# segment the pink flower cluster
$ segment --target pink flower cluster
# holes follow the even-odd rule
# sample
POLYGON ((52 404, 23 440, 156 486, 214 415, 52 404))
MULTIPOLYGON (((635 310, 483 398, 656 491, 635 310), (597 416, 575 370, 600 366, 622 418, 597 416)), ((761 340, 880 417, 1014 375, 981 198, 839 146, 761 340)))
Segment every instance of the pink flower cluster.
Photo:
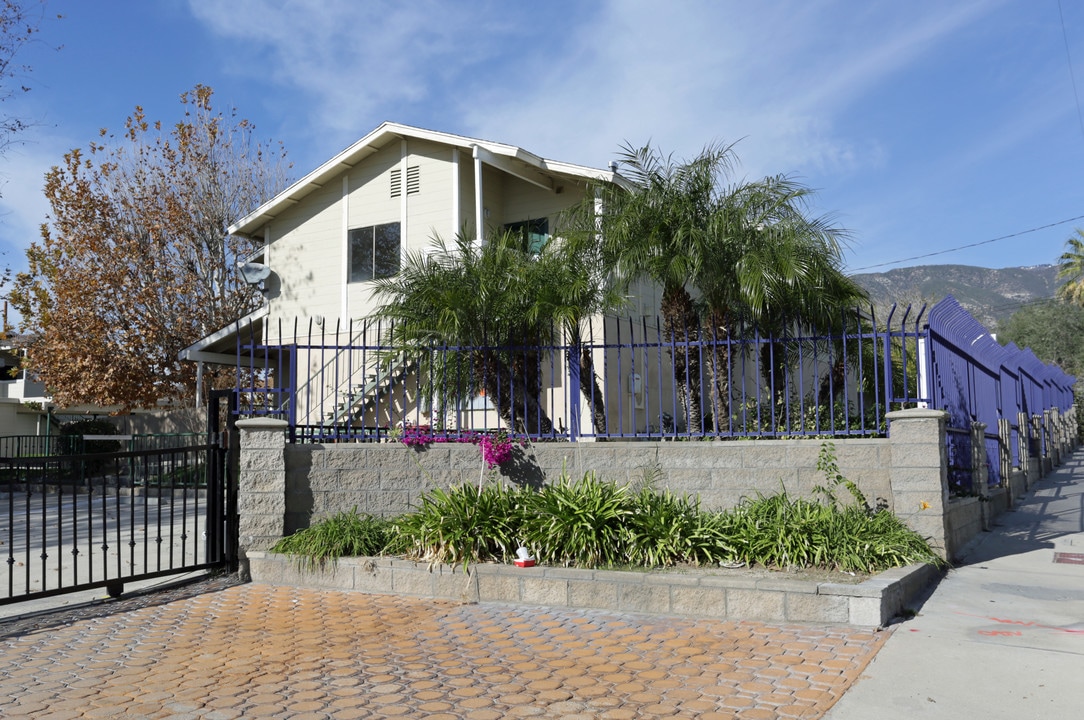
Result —
POLYGON ((488 435, 482 436, 479 442, 483 459, 487 465, 491 469, 500 465, 510 457, 512 449, 512 440, 504 431, 500 431, 494 436, 488 435))
POLYGON ((471 432, 455 435, 433 434, 429 425, 406 425, 400 438, 401 443, 410 446, 422 446, 434 443, 477 443, 480 435, 471 432))
POLYGON ((437 443, 471 443, 479 446, 485 463, 491 469, 499 466, 509 458, 512 450, 513 440, 504 430, 498 431, 495 435, 473 432, 467 432, 453 435, 441 434, 433 434, 430 427, 426 425, 405 425, 400 440, 403 444, 414 447, 437 443))

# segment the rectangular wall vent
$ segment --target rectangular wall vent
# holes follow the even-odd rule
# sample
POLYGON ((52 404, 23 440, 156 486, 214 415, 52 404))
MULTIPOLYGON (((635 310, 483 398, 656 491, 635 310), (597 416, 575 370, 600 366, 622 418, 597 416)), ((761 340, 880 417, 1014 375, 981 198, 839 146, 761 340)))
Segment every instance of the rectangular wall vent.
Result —
MULTIPOLYGON (((419 166, 408 166, 407 171, 407 194, 411 195, 420 193, 420 170, 419 166)), ((402 193, 402 173, 400 169, 393 169, 391 172, 390 185, 390 197, 394 198, 401 197, 402 193)))

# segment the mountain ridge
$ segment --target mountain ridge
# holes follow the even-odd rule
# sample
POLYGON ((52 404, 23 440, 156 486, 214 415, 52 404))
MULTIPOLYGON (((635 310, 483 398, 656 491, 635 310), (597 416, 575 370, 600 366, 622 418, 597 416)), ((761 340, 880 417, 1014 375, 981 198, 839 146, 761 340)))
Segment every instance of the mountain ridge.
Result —
POLYGON ((994 269, 967 265, 945 264, 941 265, 925 265, 897 268, 880 273, 863 273, 852 275, 853 279, 868 292, 874 306, 881 308, 894 304, 932 305, 950 294, 979 321, 991 329, 1028 303, 1053 299, 1058 285, 1057 277, 1058 265, 1047 264, 994 269))

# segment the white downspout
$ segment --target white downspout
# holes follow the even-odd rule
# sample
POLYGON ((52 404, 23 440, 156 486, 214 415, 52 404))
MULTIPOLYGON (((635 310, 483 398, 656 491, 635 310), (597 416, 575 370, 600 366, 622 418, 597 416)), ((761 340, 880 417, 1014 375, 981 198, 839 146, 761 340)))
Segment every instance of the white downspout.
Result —
POLYGON ((349 179, 348 174, 344 174, 342 181, 342 202, 341 225, 342 240, 341 263, 342 270, 341 277, 341 311, 340 318, 344 320, 349 317, 349 279, 350 275, 349 234, 349 179))
POLYGON ((480 148, 476 145, 472 145, 474 165, 475 185, 475 215, 476 233, 475 242, 480 248, 483 243, 483 227, 484 217, 482 171, 483 166, 481 156, 480 148))
POLYGON ((461 211, 460 204, 461 200, 460 185, 459 148, 455 147, 452 150, 452 224, 450 237, 454 238, 458 236, 461 224, 461 211))

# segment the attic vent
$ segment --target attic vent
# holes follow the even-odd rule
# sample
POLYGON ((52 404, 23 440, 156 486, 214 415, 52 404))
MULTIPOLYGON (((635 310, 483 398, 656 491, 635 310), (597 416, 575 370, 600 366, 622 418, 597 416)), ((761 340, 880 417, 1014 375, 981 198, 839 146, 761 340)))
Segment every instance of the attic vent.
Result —
MULTIPOLYGON (((411 195, 420 193, 420 170, 419 166, 408 166, 407 171, 407 194, 411 195)), ((394 198, 401 197, 402 193, 402 174, 400 169, 393 169, 391 172, 390 187, 390 197, 394 198)))

